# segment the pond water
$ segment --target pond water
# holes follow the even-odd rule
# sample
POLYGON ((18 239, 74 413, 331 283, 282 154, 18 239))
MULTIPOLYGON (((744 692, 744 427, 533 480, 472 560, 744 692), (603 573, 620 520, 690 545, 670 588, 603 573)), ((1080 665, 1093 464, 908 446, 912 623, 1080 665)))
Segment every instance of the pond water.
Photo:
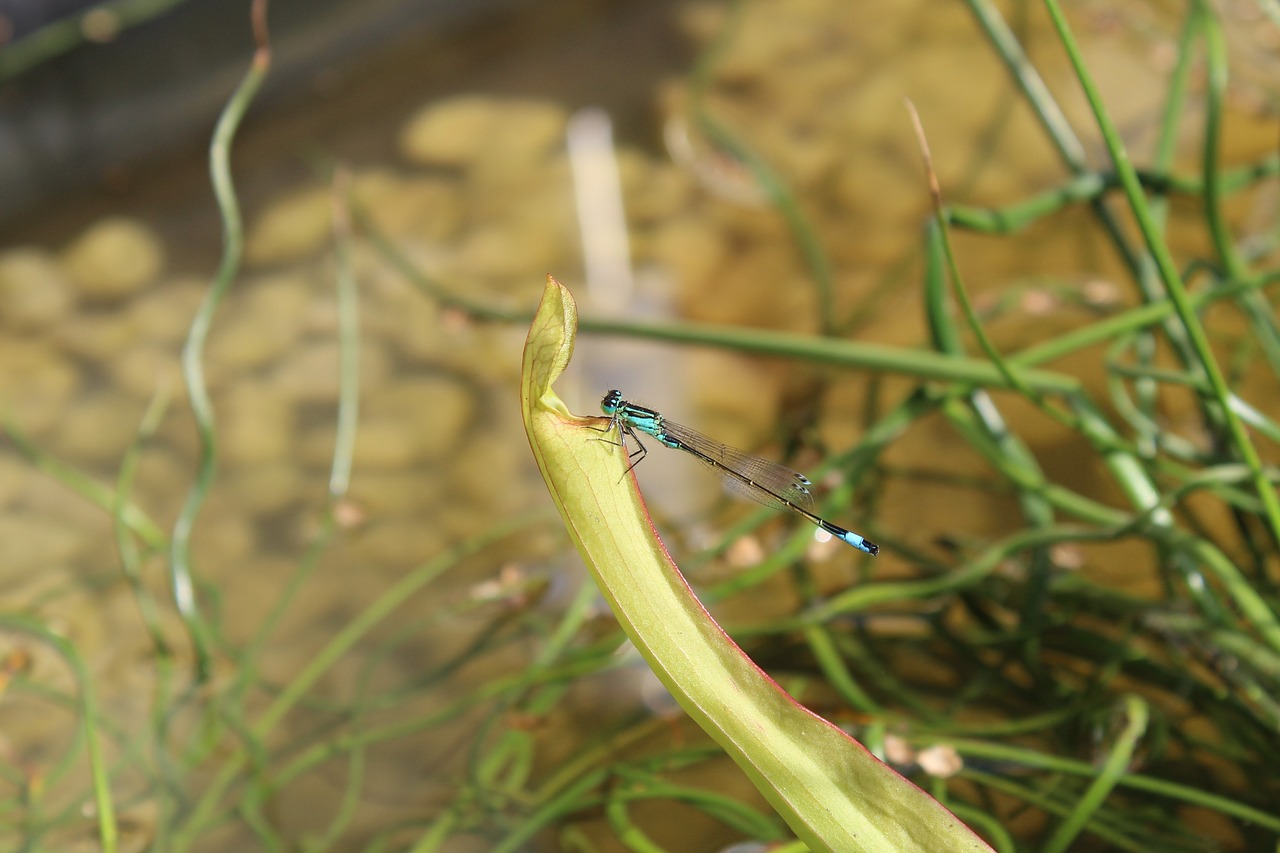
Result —
MULTIPOLYGON (((191 648, 171 601, 166 551, 144 549, 138 582, 159 609, 151 618, 122 572, 112 515, 32 464, 12 442, 0 447, 0 533, 5 610, 37 618, 76 647, 96 688, 128 849, 142 849, 188 819, 241 742, 200 736, 254 722, 317 653, 411 571, 499 523, 548 506, 517 412, 523 323, 482 321, 421 291, 365 232, 335 237, 329 166, 339 164, 377 233, 447 293, 503 311, 531 311, 550 272, 578 293, 584 317, 694 322, 833 336, 907 348, 929 345, 920 282, 928 190, 904 98, 919 110, 946 198, 990 208, 1061 183, 1064 168, 962 4, 794 2, 624 4, 556 1, 497 13, 482 26, 412 36, 279 92, 251 112, 232 155, 248 229, 244 263, 214 321, 203 360, 219 441, 216 480, 195 524, 190 553, 214 653, 209 685, 189 685, 191 648), (359 413, 350 486, 334 508, 337 532, 319 554, 338 425, 340 246, 346 246, 359 294, 359 413), (582 214, 583 164, 570 162, 565 134, 592 126, 594 106, 609 116, 628 242, 620 250, 606 214, 582 214), (711 61, 706 108, 786 185, 823 260, 816 265, 745 166, 697 124, 694 67, 711 61), (583 232, 624 258, 619 275, 587 281, 583 232), (164 675, 149 618, 174 647, 174 671, 164 675), (181 752, 162 773, 149 751, 181 752), (168 723, 147 719, 158 700, 168 723)), ((324 675, 282 724, 260 733, 278 769, 333 737, 400 725, 404 731, 267 784, 265 813, 212 818, 196 835, 196 849, 246 849, 260 842, 263 822, 289 840, 321 832, 346 808, 336 847, 353 850, 383 836, 399 844, 453 806, 465 779, 510 771, 472 763, 503 729, 536 728, 540 751, 520 758, 547 775, 641 711, 649 684, 635 654, 547 705, 496 707, 481 700, 488 685, 521 675, 586 576, 555 521, 542 517, 467 557, 384 619, 324 675)), ((130 498, 166 537, 191 489, 200 447, 178 363, 183 342, 218 262, 222 236, 198 149, 177 148, 11 223, 0 256, 0 401, 23 439, 110 490, 157 394, 169 402, 139 454, 130 498)), ((597 413, 600 395, 612 387, 723 441, 808 470, 853 445, 917 380, 710 348, 584 334, 560 393, 578 413, 597 413)), ((1021 525, 1013 490, 972 486, 993 479, 989 464, 938 415, 896 436, 878 460, 877 486, 833 518, 883 544, 874 566, 829 542, 810 545, 811 584, 835 592, 866 578, 916 577, 922 564, 1021 525)), ((1043 220, 1011 238, 956 234, 957 257, 998 349, 1012 353, 1137 301, 1101 232, 1078 211, 1043 220)), ((1126 140, 1142 152, 1151 145, 1177 22, 1083 7, 1072 12, 1126 140)), ((657 448, 639 478, 674 555, 697 555, 753 509, 729 502, 701 467, 657 448)), ((42 787, 45 815, 86 802, 84 761, 50 767, 77 730, 73 709, 37 691, 0 706, 8 753, 42 787)), ((1053 481, 1107 503, 1124 503, 1102 462, 1079 437, 1017 398, 1000 396, 1007 417, 1053 481)), ((1145 544, 1100 544, 1062 558, 1118 591, 1151 596, 1161 585, 1145 544)), ((1078 129, 1092 126, 1046 20, 1026 9, 1023 40, 1078 129)), ((1242 163, 1268 149, 1275 131, 1246 80, 1236 92, 1225 159, 1242 163)), ((755 624, 796 611, 797 589, 781 578, 715 608, 726 624, 755 624)), ((23 650, 30 681, 74 694, 67 667, 49 645, 9 626, 3 648, 23 650)), ((695 577, 710 584, 780 546, 791 520, 773 519, 695 577)), ((736 837, 701 817, 680 828, 653 820, 648 831, 674 849, 711 849, 736 837)), ((1097 347, 1053 363, 1103 398, 1107 380, 1097 347)), ((583 814, 579 832, 605 849, 620 849, 599 814, 583 814)), ((490 850, 492 825, 460 833, 448 850, 490 850)), ((54 820, 63 850, 92 836, 92 824, 54 820)), ((1170 226, 1194 247, 1197 212, 1174 207, 1170 226)), ((725 790, 759 803, 737 771, 718 765, 725 790)), ((1244 229, 1263 207, 1252 195, 1231 209, 1244 229)), ((583 639, 613 635, 602 603, 583 639)), ((1264 397, 1267 377, 1243 376, 1241 393, 1264 397)), ((1087 156, 1100 163, 1100 142, 1082 129, 1087 156)))

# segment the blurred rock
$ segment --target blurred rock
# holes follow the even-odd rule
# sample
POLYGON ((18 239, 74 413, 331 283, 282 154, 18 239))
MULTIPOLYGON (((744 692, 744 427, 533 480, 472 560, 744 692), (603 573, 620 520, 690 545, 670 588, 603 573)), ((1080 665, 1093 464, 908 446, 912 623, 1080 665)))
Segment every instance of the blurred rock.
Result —
MULTIPOLYGON (((282 396, 298 401, 331 404, 336 402, 339 385, 339 347, 335 340, 330 339, 314 342, 303 341, 293 348, 270 372, 270 381, 282 396)), ((363 389, 377 388, 384 383, 392 368, 392 361, 386 346, 379 342, 372 342, 366 337, 359 348, 359 383, 363 389)))
POLYGON ((135 220, 123 218, 107 218, 92 226, 67 248, 62 257, 63 268, 83 297, 91 301, 112 302, 122 300, 140 291, 156 279, 164 266, 164 251, 159 239, 153 231, 135 220))
POLYGON ((466 170, 479 169, 490 175, 521 171, 562 147, 568 113, 563 106, 552 102, 497 98, 479 95, 466 95, 430 104, 410 119, 401 134, 400 149, 407 160, 418 165, 466 170))
POLYGON ((32 331, 44 329, 65 316, 73 303, 70 284, 53 257, 42 249, 25 247, 8 250, 0 255, 0 321, 5 327, 20 331, 32 331))
POLYGON ((441 242, 454 238, 461 226, 463 213, 457 188, 451 180, 435 177, 409 177, 396 175, 388 170, 374 170, 358 177, 355 182, 354 193, 356 200, 378 229, 387 236, 441 242))
POLYGON ((294 412, 292 403, 275 388, 264 382, 238 382, 215 401, 217 426, 225 460, 232 466, 256 465, 288 458, 295 439, 294 412))
POLYGON ((316 252, 332 239, 333 205, 332 191, 327 187, 315 187, 295 191, 277 200, 256 218, 250 226, 246 241, 245 258, 250 265, 267 265, 284 263, 300 260, 316 252))
POLYGON ((28 433, 36 433, 56 423, 83 385, 80 373, 72 362, 48 345, 17 338, 0 336, 0 363, 5 367, 0 372, 0 411, 18 427, 28 433))
POLYGON ((143 407, 133 398, 122 393, 100 390, 78 400, 63 413, 59 420, 56 446, 58 453, 79 461, 108 464, 117 463, 136 437, 143 414, 143 407))
POLYGON ((211 367, 234 374, 264 366, 281 358, 297 344, 307 319, 312 296, 312 285, 305 274, 291 272, 243 282, 229 302, 227 311, 212 328, 208 342, 207 359, 211 367))
POLYGON ((139 337, 155 343, 179 344, 184 341, 189 332, 192 321, 210 285, 210 280, 202 278, 185 277, 176 279, 169 279, 130 302, 129 311, 133 321, 131 327, 139 337))
POLYGON ((136 344, 139 334, 131 318, 123 311, 76 312, 53 328, 52 336, 62 350, 81 359, 91 362, 105 363, 117 357, 136 344))

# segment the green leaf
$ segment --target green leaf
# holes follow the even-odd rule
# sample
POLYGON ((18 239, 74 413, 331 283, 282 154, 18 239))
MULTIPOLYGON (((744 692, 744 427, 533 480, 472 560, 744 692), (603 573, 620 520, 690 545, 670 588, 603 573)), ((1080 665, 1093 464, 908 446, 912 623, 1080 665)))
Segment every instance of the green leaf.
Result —
POLYGON ((935 800, 892 770, 838 728, 800 706, 738 648, 702 606, 657 537, 622 448, 602 440, 605 418, 573 416, 551 389, 572 355, 577 325, 576 305, 569 291, 550 276, 525 346, 521 391, 522 412, 533 453, 569 533, 627 635, 681 706, 740 766, 791 828, 814 851, 895 851, 990 850, 988 846, 935 800))

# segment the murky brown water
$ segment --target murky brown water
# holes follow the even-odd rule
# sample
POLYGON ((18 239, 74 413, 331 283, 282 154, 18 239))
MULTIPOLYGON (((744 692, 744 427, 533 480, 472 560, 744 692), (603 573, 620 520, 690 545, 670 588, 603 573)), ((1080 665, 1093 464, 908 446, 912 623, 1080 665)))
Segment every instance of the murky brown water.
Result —
MULTIPOLYGON (((347 164, 377 223, 418 264, 452 291, 507 307, 531 308, 549 271, 580 292, 585 313, 606 300, 583 285, 580 230, 562 137, 573 109, 598 103, 614 114, 638 297, 624 311, 770 329, 817 331, 820 299, 778 213, 754 202, 744 173, 709 157, 695 132, 693 165, 673 163, 659 148, 662 135, 687 133, 687 72, 695 54, 726 19, 720 4, 663 4, 642 9, 567 3, 516 15, 486 36, 395 51, 274 115, 254 114, 235 153, 249 218, 246 263, 208 341, 207 369, 222 451, 216 486, 197 524, 192 553, 204 603, 233 647, 254 637, 318 530, 334 443, 338 352, 330 194, 302 161, 315 148, 347 164)), ((915 347, 926 339, 919 287, 919 231, 929 203, 903 97, 918 105, 947 196, 988 206, 1012 201, 1061 179, 1059 165, 962 6, 915 3, 878 7, 814 1, 749 4, 717 73, 712 108, 790 185, 831 259, 836 327, 861 340, 915 347)), ((38 446, 110 485, 152 396, 164 387, 175 399, 142 456, 133 498, 164 531, 170 529, 193 476, 196 440, 176 363, 182 340, 216 263, 220 237, 198 162, 179 162, 21 226, 0 256, 0 396, 13 423, 38 446)), ((410 569, 500 519, 548 503, 527 451, 515 403, 523 327, 476 324, 419 294, 366 242, 354 246, 361 303, 361 406, 346 524, 269 640, 260 662, 265 683, 283 685, 323 644, 410 569)), ((110 515, 78 498, 5 447, 0 452, 0 535, 5 609, 34 615, 61 631, 84 655, 105 713, 121 732, 141 731, 153 682, 153 651, 118 565, 110 515)), ((787 412, 816 410, 816 441, 835 452, 857 441, 864 423, 868 376, 707 350, 582 338, 565 398, 586 412, 614 385, 730 443, 774 453, 787 412)), ((456 608, 501 570, 550 574, 552 611, 584 580, 552 523, 485 551, 411 602, 362 649, 387 656, 369 670, 366 657, 333 670, 317 693, 343 697, 411 682, 492 627, 492 610, 440 618, 442 602, 456 608)), ((1017 512, 1011 496, 953 486, 991 471, 940 419, 925 421, 892 443, 882 464, 930 476, 890 478, 875 507, 877 527, 926 550, 938 536, 978 539, 1009 528, 1017 512)), ((1044 295, 1040 282, 1078 287, 1120 274, 1096 232, 1065 239, 1058 219, 1011 239, 956 237, 968 284, 979 297, 1026 285, 1030 295, 991 322, 997 345, 1010 352, 1089 319, 1044 295)), ((475 719, 465 714, 452 728, 371 752, 366 802, 350 829, 355 839, 451 797, 451 780, 463 770, 475 719)), ((1158 115, 1163 39, 1097 13, 1081 25, 1121 126, 1141 145, 1158 115)), ((654 457, 643 475, 662 526, 688 552, 726 516, 714 484, 695 466, 654 457)), ((1016 402, 1003 401, 1051 479, 1102 499, 1120 499, 1067 432, 1016 402)), ((18 701, 0 709, 15 762, 36 768, 76 724, 37 701, 18 701)), ((322 826, 340 801, 344 768, 286 790, 272 816, 292 835, 322 826)), ((543 725, 573 748, 575 730, 640 703, 631 670, 604 696, 576 695, 543 725)), ((478 684, 526 665, 534 648, 502 647, 412 700, 422 715, 478 684)), ((1083 570, 1134 592, 1150 588, 1136 546, 1099 549, 1083 570)), ((1264 122, 1239 112, 1227 157, 1254 157, 1270 142, 1264 122)), ((1050 40, 1035 57, 1082 127, 1090 126, 1050 40)), ((818 576, 834 588, 856 579, 852 555, 827 549, 818 576)), ((56 657, 9 634, 35 654, 34 681, 70 687, 56 657)), ((1054 365, 1102 389, 1095 353, 1054 365)), ((126 805, 136 839, 147 838, 156 809, 146 799, 126 805)), ((912 573, 912 565, 887 547, 874 566, 885 577, 912 573)), ((165 602, 163 560, 145 563, 145 583, 165 602)), ((729 615, 789 608, 782 600, 734 604, 729 615)), ((717 832, 696 824, 687 849, 708 849, 717 832)), ((879 392, 892 401, 909 383, 889 377, 879 392)), ((183 648, 180 626, 162 603, 169 636, 183 648)), ((286 727, 301 741, 321 713, 286 727)), ((232 678, 236 662, 220 656, 218 679, 232 678)))

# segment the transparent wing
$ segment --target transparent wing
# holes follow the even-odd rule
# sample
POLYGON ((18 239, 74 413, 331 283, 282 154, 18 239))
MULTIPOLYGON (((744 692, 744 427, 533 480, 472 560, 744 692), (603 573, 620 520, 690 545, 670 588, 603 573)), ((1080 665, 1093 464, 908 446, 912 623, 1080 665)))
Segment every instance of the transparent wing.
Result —
POLYGON ((788 502, 809 511, 815 501, 808 487, 812 484, 805 476, 787 467, 733 448, 712 439, 692 429, 668 420, 664 422, 665 433, 669 436, 708 458, 700 460, 719 475, 727 490, 745 498, 776 509, 786 509, 788 502))

